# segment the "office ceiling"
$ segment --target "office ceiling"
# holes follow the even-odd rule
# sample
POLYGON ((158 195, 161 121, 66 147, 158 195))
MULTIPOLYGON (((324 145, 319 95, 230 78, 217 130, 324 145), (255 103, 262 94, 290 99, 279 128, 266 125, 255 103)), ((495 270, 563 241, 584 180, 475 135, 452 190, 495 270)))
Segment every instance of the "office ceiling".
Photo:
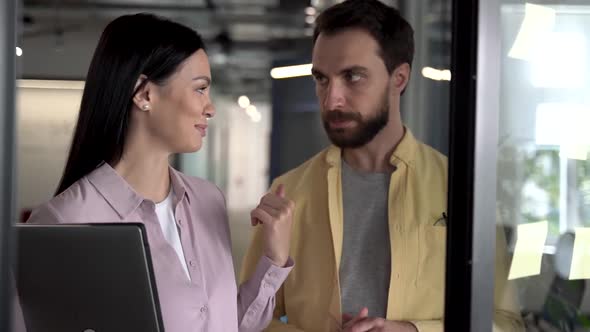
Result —
MULTIPOLYGON (((311 36, 313 24, 308 7, 313 7, 317 12, 341 0, 23 0, 21 33, 19 42, 25 48, 21 66, 23 77, 83 79, 95 45, 104 26, 111 20, 123 14, 149 12, 161 15, 180 22, 197 30, 205 38, 214 76, 214 87, 219 93, 237 95, 245 94, 254 99, 269 100, 271 79, 269 74, 273 61, 303 61, 309 58, 311 50, 311 36)), ((451 2, 447 0, 425 0, 423 7, 436 8, 438 2, 451 2)), ((404 1, 382 0, 390 4, 397 4, 404 1)), ((408 0, 409 5, 417 0, 408 0)))

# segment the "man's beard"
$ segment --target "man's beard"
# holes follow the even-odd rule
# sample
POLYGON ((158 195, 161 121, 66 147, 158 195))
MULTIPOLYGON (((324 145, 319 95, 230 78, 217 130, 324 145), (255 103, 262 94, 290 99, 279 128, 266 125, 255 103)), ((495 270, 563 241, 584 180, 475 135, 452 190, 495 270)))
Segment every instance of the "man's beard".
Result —
POLYGON ((389 97, 387 93, 383 97, 380 107, 374 115, 368 118, 364 119, 359 112, 328 111, 324 113, 322 118, 324 127, 329 138, 333 144, 341 148, 357 148, 365 145, 374 139, 374 138, 387 124, 389 120, 389 97), (330 128, 329 121, 354 121, 357 125, 353 128, 330 128))

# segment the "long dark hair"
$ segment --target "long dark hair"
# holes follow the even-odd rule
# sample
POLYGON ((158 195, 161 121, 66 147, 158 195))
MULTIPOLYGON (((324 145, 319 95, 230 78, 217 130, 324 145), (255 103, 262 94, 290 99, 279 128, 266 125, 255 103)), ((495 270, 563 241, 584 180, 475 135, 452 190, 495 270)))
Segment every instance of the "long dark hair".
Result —
POLYGON ((198 50, 204 48, 203 41, 197 32, 185 26, 150 14, 137 14, 122 16, 110 22, 103 32, 90 65, 83 94, 77 123, 63 175, 55 194, 57 195, 105 162, 110 163, 117 163, 122 155, 128 130, 134 94, 142 87, 134 88, 141 75, 148 77, 142 84, 148 81, 162 85, 178 68, 180 64, 198 50))

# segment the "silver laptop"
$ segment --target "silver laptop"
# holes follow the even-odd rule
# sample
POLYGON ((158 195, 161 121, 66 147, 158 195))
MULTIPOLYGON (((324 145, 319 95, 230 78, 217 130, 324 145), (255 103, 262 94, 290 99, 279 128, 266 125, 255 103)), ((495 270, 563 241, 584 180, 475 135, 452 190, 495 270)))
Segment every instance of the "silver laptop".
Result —
POLYGON ((129 332, 133 331, 152 332, 164 332, 146 234, 142 224, 115 223, 109 224, 29 225, 17 225, 15 232, 18 246, 15 264, 17 291, 28 332, 129 332))

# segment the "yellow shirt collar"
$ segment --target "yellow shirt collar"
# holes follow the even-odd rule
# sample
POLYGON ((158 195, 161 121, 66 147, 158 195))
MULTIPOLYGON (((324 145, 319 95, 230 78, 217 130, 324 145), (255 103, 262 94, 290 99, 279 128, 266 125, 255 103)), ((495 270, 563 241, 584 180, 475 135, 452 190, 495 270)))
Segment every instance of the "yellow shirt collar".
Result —
MULTIPOLYGON (((404 127, 405 131, 404 135, 390 157, 390 161, 391 165, 396 166, 400 161, 410 167, 414 167, 415 153, 417 149, 418 143, 410 129, 404 127)), ((338 146, 331 145, 328 149, 326 156, 326 161, 330 167, 340 167, 341 159, 341 150, 338 146)))

